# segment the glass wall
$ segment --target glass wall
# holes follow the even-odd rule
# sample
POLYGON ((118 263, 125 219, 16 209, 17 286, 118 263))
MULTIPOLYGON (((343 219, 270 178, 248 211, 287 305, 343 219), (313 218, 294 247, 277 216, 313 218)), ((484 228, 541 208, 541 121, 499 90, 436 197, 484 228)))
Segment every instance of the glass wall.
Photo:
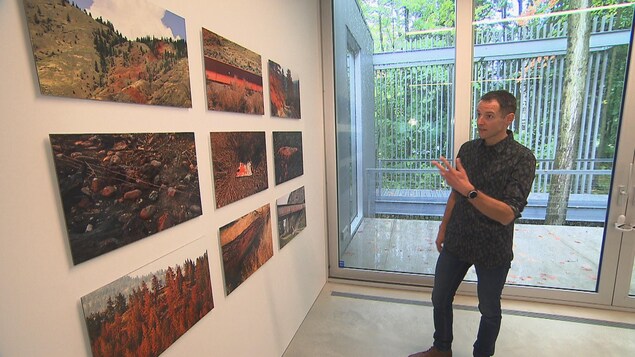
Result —
MULTIPOLYGON (((339 249, 339 267, 346 268, 431 274, 435 257, 421 259, 420 253, 430 251, 428 236, 409 243, 405 238, 413 238, 424 231, 433 232, 438 223, 448 191, 429 162, 441 156, 453 157, 453 142, 455 43, 455 24, 454 2, 444 2, 444 12, 439 13, 435 3, 424 5, 370 0, 358 2, 360 12, 373 42, 373 69, 369 76, 356 78, 361 82, 372 84, 374 95, 369 102, 361 100, 355 105, 372 109, 371 115, 358 117, 361 122, 372 123, 372 136, 359 133, 359 125, 345 136, 352 142, 365 139, 374 159, 362 172, 357 171, 358 185, 363 186, 363 218, 350 230, 353 237, 349 242, 341 237, 339 249), (433 199, 437 203, 423 207, 419 203, 433 199), (413 254, 402 255, 410 250, 402 244, 412 244, 413 254)), ((352 199, 350 194, 338 197, 339 210, 346 209, 352 199)), ((349 88, 336 88, 337 105, 341 105, 342 91, 350 92, 349 88)), ((342 132, 338 130, 338 153, 341 146, 342 132)), ((338 183, 344 182, 343 174, 338 170, 338 183)), ((334 11, 338 11, 341 2, 334 2, 334 11)))
MULTIPOLYGON (((518 140, 533 151, 538 160, 537 174, 527 208, 517 226, 515 239, 517 255, 507 282, 513 284, 597 291, 601 254, 604 241, 605 224, 625 82, 633 15, 633 4, 615 4, 611 1, 595 2, 593 12, 582 1, 511 2, 505 7, 492 6, 491 1, 476 1, 473 21, 474 45, 473 76, 473 111, 480 96, 491 89, 506 89, 517 96, 518 112, 511 129, 518 140)), ((471 137, 476 137, 476 122, 472 121, 471 137)))
MULTIPOLYGON (((481 95, 493 89, 505 89, 516 95, 519 104, 516 119, 510 128, 518 141, 530 148, 538 159, 536 179, 522 217, 516 222, 514 246, 515 257, 508 279, 509 286, 534 287, 583 292, 598 292, 606 240, 611 196, 633 26, 633 1, 595 1, 587 6, 585 1, 508 1, 480 0, 456 2, 452 0, 422 1, 352 0, 332 2, 336 135, 338 240, 330 259, 338 262, 331 275, 347 277, 364 274, 364 279, 429 286, 438 255, 434 241, 450 190, 430 162, 442 156, 453 158, 463 141, 478 138, 474 111, 481 95), (470 90, 461 81, 466 70, 470 77, 470 90), (457 60, 456 53, 471 55, 468 66, 463 56, 457 60)), ((476 280, 472 270, 465 280, 476 280)))

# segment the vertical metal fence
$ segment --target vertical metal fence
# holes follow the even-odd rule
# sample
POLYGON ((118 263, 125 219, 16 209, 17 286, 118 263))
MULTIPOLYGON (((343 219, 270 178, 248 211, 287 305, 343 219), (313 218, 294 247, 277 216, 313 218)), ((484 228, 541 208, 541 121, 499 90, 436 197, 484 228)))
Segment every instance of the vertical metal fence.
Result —
MULTIPOLYGON (((379 189, 443 189, 441 181, 429 177, 430 162, 440 156, 453 157, 454 97, 454 60, 449 59, 445 62, 387 65, 377 66, 375 72, 375 117, 377 162, 374 181, 379 185, 379 189)), ((547 191, 558 139, 565 65, 565 54, 560 51, 549 54, 538 46, 524 46, 526 41, 566 37, 566 26, 559 22, 514 28, 476 27, 475 45, 494 44, 505 46, 523 46, 523 53, 501 58, 487 58, 475 59, 473 70, 474 85, 472 103, 476 104, 481 95, 492 89, 507 89, 519 99, 517 117, 512 128, 518 141, 531 148, 538 160, 538 172, 533 189, 533 193, 543 193, 547 191)), ((611 70, 625 70, 625 64, 615 63, 615 51, 620 50, 620 45, 594 49, 589 56, 586 92, 579 94, 585 98, 582 122, 578 136, 577 158, 571 194, 608 194, 610 176, 605 173, 612 169, 613 150, 610 139, 617 129, 620 102, 613 97, 623 95, 615 89, 623 88, 625 83, 615 83, 615 76, 610 75, 611 70)), ((403 49, 408 51, 453 46, 453 33, 439 35, 419 35, 409 37, 403 49)), ((593 33, 617 31, 613 16, 602 16, 594 19, 593 33)), ((477 135, 473 124, 472 138, 477 135)))

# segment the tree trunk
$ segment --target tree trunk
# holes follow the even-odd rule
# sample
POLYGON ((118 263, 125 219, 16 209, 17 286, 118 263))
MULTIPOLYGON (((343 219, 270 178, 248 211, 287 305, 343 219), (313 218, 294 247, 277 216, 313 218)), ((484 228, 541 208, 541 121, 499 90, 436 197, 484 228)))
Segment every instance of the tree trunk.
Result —
MULTIPOLYGON (((574 170, 574 163, 577 156, 580 124, 584 107, 584 98, 588 59, 591 18, 588 12, 569 14, 568 29, 567 51, 565 59, 566 66, 563 93, 563 101, 557 146, 553 169, 558 170, 574 170)), ((550 225, 561 225, 565 224, 571 185, 571 174, 555 174, 550 177, 549 196, 546 213, 545 224, 550 225)), ((590 0, 571 0, 570 9, 588 8, 590 0)))
POLYGON ((410 15, 409 10, 407 7, 403 7, 404 11, 404 35, 405 35, 410 31, 409 26, 409 19, 410 15))
POLYGON ((409 11, 407 7, 403 7, 404 11, 404 33, 403 37, 404 41, 404 50, 411 50, 411 47, 410 47, 408 34, 410 30, 409 27, 409 11))
POLYGON ((380 12, 378 15, 379 22, 378 20, 379 28, 379 37, 380 49, 382 53, 383 53, 385 49, 384 44, 383 32, 382 19, 382 15, 380 12))
MULTIPOLYGON (((599 140, 597 158, 609 158, 613 156, 611 152, 609 152, 607 143, 613 143, 612 139, 613 127, 615 127, 614 123, 619 121, 614 118, 609 116, 608 111, 610 107, 616 107, 610 105, 612 98, 611 91, 614 85, 614 79, 616 75, 616 68, 618 68, 617 59, 617 52, 615 48, 609 49, 609 59, 608 67, 609 71, 607 75, 608 81, 606 86, 605 97, 606 105, 603 105, 601 113, 601 122, 600 131, 598 136, 599 140)), ((621 103, 621 97, 619 99, 621 103)))

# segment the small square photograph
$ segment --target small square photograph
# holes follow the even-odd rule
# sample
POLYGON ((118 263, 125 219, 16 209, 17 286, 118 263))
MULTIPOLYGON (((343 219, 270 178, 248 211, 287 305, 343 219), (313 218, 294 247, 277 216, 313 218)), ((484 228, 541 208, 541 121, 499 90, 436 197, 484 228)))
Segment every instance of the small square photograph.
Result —
POLYGON ((206 81, 207 100, 208 110, 222 111, 249 114, 264 114, 262 64, 260 55, 231 41, 213 32, 203 28, 203 50, 206 81))
POLYGON ((270 94, 271 115, 275 117, 301 119, 300 100, 300 88, 298 76, 289 69, 283 67, 277 63, 270 60, 268 61, 270 94))
POLYGON ((219 208, 264 190, 268 188, 268 179, 265 132, 211 132, 210 136, 212 152, 212 164, 216 203, 216 207, 219 208))
POLYGON ((267 204, 220 228, 220 240, 222 252, 224 275, 226 292, 227 296, 246 280, 273 256, 273 251, 270 206, 271 205, 267 204))
POLYGON ((276 185, 290 180, 299 176, 303 175, 303 160, 302 137, 302 133, 298 131, 299 132, 273 132, 273 140, 275 175, 275 181, 276 185))
POLYGON ((278 221, 279 248, 282 249, 286 245, 306 227, 306 215, 305 192, 304 186, 281 197, 276 201, 278 221))

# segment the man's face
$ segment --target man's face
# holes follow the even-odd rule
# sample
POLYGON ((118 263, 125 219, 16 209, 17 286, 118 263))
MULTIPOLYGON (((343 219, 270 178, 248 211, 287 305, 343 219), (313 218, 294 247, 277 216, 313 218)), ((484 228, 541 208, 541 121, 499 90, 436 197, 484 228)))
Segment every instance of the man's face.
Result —
POLYGON ((490 101, 479 101, 477 108, 477 124, 479 137, 485 141, 486 145, 493 145, 507 137, 506 129, 510 125, 514 118, 514 114, 510 113, 506 115, 502 113, 499 103, 495 99, 490 101))

